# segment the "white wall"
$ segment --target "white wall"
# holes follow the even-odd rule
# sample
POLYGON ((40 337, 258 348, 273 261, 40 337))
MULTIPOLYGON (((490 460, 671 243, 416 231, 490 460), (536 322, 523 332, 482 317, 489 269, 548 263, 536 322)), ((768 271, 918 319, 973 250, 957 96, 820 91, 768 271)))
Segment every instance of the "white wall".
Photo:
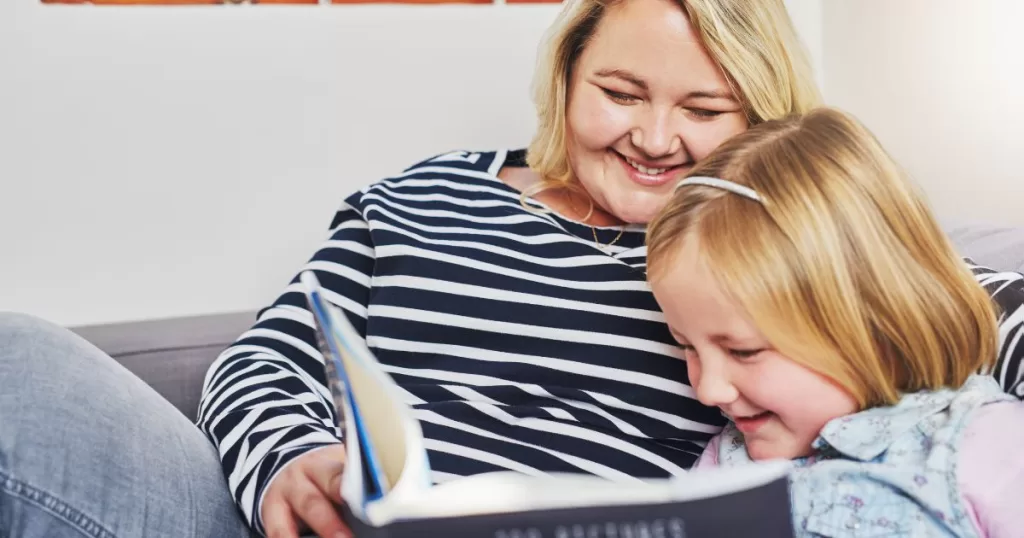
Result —
POLYGON ((823 89, 825 81, 824 74, 826 69, 824 53, 823 18, 824 8, 823 4, 829 0, 784 0, 791 18, 808 53, 819 84, 823 89))
MULTIPOLYGON (((68 325, 254 309, 270 302, 318 243, 340 199, 360 186, 437 152, 462 147, 485 149, 525 145, 535 123, 528 92, 538 40, 559 7, 550 5, 490 6, 315 6, 131 7, 41 6, 35 0, 0 0, 0 310, 26 311, 68 325)), ((820 65, 820 0, 789 0, 794 17, 820 65)))
POLYGON ((824 7, 823 40, 826 100, 855 114, 871 128, 895 157, 924 188, 936 212, 945 219, 1024 226, 1024 175, 1020 168, 1024 139, 1019 132, 1024 120, 1024 33, 1019 25, 1024 18, 1024 1, 1010 0, 826 0, 824 7))

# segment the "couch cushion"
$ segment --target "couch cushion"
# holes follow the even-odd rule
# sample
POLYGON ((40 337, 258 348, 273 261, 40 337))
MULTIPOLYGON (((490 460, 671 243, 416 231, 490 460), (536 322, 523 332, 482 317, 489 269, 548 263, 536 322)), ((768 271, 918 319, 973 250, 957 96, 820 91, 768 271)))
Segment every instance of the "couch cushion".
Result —
POLYGON ((176 318, 76 327, 71 329, 104 351, 150 385, 191 420, 195 421, 204 376, 209 366, 223 349, 227 347, 255 322, 256 312, 235 313, 176 318))
POLYGON ((970 258, 979 264, 998 271, 1024 272, 1024 227, 1007 227, 976 225, 953 224, 945 226, 948 235, 956 247, 962 255, 970 258))

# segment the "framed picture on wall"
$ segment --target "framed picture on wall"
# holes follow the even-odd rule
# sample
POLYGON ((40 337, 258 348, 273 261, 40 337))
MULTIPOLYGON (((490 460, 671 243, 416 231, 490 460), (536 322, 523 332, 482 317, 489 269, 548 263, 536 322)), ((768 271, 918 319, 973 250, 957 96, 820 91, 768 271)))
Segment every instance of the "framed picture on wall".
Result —
POLYGON ((86 4, 116 6, 137 5, 160 5, 164 6, 183 5, 210 5, 253 4, 327 5, 360 4, 553 4, 560 3, 562 0, 39 0, 45 4, 86 4))

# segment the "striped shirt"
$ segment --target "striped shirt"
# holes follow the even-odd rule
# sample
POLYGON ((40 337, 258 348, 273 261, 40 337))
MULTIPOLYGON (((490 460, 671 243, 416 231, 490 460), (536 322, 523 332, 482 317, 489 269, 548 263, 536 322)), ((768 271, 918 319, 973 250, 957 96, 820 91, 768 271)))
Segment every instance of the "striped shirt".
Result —
MULTIPOLYGON (((720 411, 697 403, 687 379, 685 365, 646 282, 643 226, 594 228, 561 217, 530 199, 534 211, 522 207, 519 194, 495 175, 504 166, 523 166, 523 151, 488 152, 452 152, 418 163, 397 176, 374 183, 347 198, 333 219, 327 239, 302 269, 315 271, 328 299, 340 306, 405 394, 423 428, 435 481, 503 469, 534 475, 555 472, 581 472, 623 481, 680 474, 691 468, 707 441, 725 425, 720 411)), ((255 530, 263 532, 258 510, 264 489, 285 464, 311 449, 338 442, 338 430, 306 300, 296 277, 272 305, 261 311, 256 324, 220 355, 206 376, 198 423, 218 448, 233 495, 255 530)), ((1020 276, 976 268, 993 289, 1024 303, 1020 276)), ((1023 350, 999 365, 1004 387, 1018 389, 1023 350)), ((1004 343, 1022 338, 1024 307, 1007 318, 1004 343)))

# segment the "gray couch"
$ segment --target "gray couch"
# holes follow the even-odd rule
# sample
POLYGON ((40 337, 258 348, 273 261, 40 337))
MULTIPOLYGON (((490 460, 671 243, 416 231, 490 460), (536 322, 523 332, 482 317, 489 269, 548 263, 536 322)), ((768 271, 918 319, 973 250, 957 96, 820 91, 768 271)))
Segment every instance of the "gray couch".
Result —
MULTIPOLYGON (((255 322, 255 312, 235 313, 71 328, 102 349, 152 386, 191 420, 195 418, 203 378, 207 369, 219 353, 255 322)), ((1000 270, 1024 272, 1024 228, 1010 228, 946 225, 951 238, 962 254, 971 257, 978 263, 1000 270)))
POLYGON ((203 379, 207 369, 221 351, 229 345, 256 321, 256 312, 232 313, 113 324, 73 327, 72 330, 104 351, 155 389, 191 420, 195 420, 203 379))

